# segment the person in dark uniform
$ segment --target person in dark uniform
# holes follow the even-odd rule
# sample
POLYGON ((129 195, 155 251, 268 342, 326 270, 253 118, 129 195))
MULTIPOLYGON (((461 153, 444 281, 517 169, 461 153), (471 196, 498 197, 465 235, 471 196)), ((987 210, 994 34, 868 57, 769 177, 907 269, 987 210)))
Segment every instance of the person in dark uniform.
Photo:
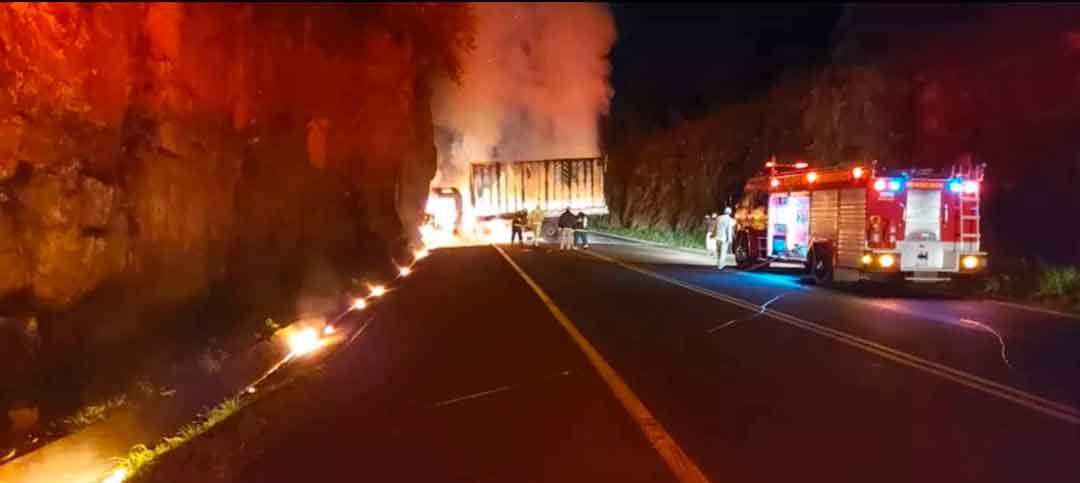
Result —
POLYGON ((512 221, 511 246, 516 236, 519 244, 523 246, 523 232, 526 222, 526 216, 524 211, 519 211, 514 214, 512 221))
POLYGON ((560 216, 558 220, 559 233, 560 237, 560 250, 573 249, 573 238, 574 226, 576 223, 576 218, 568 206, 560 216))
POLYGON ((589 248, 587 234, 585 230, 587 227, 587 218, 585 214, 579 211, 575 218, 575 224, 574 239, 575 245, 579 245, 583 248, 589 248))

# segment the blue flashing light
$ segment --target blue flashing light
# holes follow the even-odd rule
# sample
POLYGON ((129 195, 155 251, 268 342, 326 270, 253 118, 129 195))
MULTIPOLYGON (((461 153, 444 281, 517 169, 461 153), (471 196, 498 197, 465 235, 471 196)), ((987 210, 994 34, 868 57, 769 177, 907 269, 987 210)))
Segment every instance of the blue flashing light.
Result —
POLYGON ((948 188, 950 192, 958 193, 964 191, 964 184, 962 180, 959 179, 955 179, 948 182, 948 188))
POLYGON ((877 191, 886 191, 893 192, 901 190, 903 186, 903 180, 899 178, 879 178, 874 181, 873 188, 877 191))

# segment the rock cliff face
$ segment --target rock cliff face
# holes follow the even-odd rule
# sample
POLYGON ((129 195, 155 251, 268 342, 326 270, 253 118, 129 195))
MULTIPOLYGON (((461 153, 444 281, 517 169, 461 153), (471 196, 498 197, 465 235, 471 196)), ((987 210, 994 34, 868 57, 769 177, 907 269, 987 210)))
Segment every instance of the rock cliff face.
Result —
POLYGON ((33 369, 85 360, 102 341, 125 341, 161 322, 163 309, 195 306, 220 287, 237 301, 256 305, 270 293, 294 296, 306 265, 318 257, 355 270, 389 259, 393 251, 412 241, 435 164, 427 83, 436 76, 453 74, 468 28, 465 7, 416 5, 106 4, 11 4, 0 7, 0 364, 18 369, 0 371, 0 395, 33 369), (260 285, 276 285, 276 293, 260 289, 260 285))
POLYGON ((1041 255, 1054 259, 1080 260, 1079 229, 1075 224, 1055 222, 1048 214, 1080 202, 1073 180, 1080 171, 1075 129, 1080 119, 1080 8, 1063 4, 1048 8, 1020 5, 860 5, 847 7, 836 31, 832 63, 786 74, 766 94, 665 129, 632 136, 610 133, 606 138, 613 180, 609 185, 609 204, 623 222, 643 227, 693 229, 706 212, 716 210, 737 194, 743 180, 759 168, 769 154, 805 157, 830 163, 873 158, 892 166, 946 167, 966 152, 989 164, 984 206, 986 242, 998 255, 1041 255))

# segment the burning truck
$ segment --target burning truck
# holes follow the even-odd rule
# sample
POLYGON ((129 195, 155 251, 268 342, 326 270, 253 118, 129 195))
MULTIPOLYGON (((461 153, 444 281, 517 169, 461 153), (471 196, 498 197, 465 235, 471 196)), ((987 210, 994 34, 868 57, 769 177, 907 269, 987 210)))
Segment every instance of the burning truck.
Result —
MULTIPOLYGON (((510 221, 515 213, 539 207, 547 218, 557 217, 568 206, 574 213, 583 212, 588 215, 602 215, 608 213, 604 195, 605 159, 598 157, 578 158, 471 163, 467 180, 467 196, 461 195, 458 188, 444 187, 433 188, 427 207, 428 222, 423 229, 425 239, 437 240, 434 244, 445 244, 446 240, 453 238, 452 230, 457 230, 459 236, 481 241, 509 241, 510 221), (457 220, 452 225, 446 220, 457 220)), ((541 236, 550 237, 554 228, 545 222, 541 236)))
POLYGON ((783 267, 804 267, 819 281, 876 279, 920 281, 938 281, 978 277, 986 272, 988 254, 981 249, 980 196, 985 166, 962 162, 947 170, 917 169, 891 170, 879 168, 876 163, 855 163, 827 168, 812 168, 805 161, 781 166, 774 157, 765 164, 765 172, 749 180, 736 212, 738 228, 733 246, 736 263, 744 267, 760 263, 783 267))

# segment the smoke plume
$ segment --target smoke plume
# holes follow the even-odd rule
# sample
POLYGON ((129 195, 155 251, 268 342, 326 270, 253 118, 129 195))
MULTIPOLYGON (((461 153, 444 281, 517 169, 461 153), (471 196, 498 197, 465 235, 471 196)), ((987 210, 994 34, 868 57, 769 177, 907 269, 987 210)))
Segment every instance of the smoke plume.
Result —
POLYGON ((433 108, 440 165, 433 186, 460 186, 465 180, 469 162, 581 157, 598 155, 598 117, 606 113, 613 93, 609 83, 609 65, 607 57, 616 36, 613 18, 607 6, 602 4, 481 4, 473 4, 476 21, 476 48, 466 61, 461 85, 446 82, 436 86, 433 108))

